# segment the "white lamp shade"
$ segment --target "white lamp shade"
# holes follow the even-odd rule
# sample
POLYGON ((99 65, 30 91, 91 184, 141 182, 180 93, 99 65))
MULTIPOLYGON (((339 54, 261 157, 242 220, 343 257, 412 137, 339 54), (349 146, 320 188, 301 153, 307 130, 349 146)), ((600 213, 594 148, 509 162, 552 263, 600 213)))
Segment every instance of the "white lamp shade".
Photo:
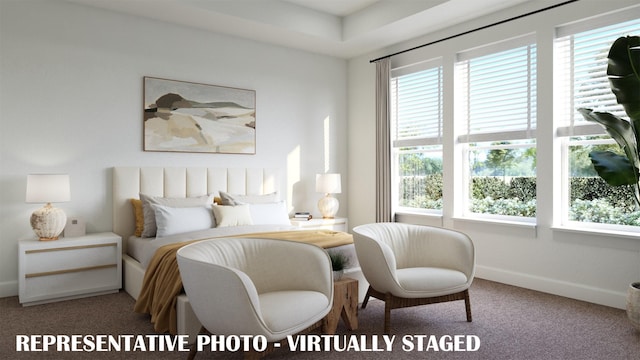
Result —
POLYGON ((32 174, 27 176, 26 199, 26 203, 40 203, 63 202, 70 201, 70 183, 68 174, 32 174))
POLYGON ((316 174, 316 192, 328 194, 332 194, 341 193, 341 175, 336 173, 330 173, 326 174, 316 174))

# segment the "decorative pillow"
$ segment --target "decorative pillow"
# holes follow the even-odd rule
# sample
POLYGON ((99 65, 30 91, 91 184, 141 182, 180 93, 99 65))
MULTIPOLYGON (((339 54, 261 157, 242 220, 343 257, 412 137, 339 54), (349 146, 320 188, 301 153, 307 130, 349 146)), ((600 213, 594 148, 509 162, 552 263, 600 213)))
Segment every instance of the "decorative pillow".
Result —
POLYGON ((219 191, 220 197, 222 201, 222 205, 231 205, 231 206, 244 204, 267 203, 272 203, 278 201, 278 193, 274 192, 269 194, 259 195, 252 195, 230 194, 223 191, 219 191))
POLYGON ((201 230, 211 228, 215 225, 211 209, 211 205, 192 207, 172 207, 154 204, 150 204, 155 212, 155 216, 157 228, 156 237, 162 237, 180 233, 201 230))
POLYGON ((144 227, 144 218, 143 214, 142 201, 139 199, 131 198, 130 200, 133 207, 135 219, 135 228, 134 235, 141 238, 144 227))
POLYGON ((209 205, 213 202, 213 195, 207 195, 195 197, 177 198, 168 198, 157 196, 151 196, 140 193, 140 198, 142 202, 144 221, 144 228, 142 233, 142 237, 154 237, 156 234, 156 228, 155 213, 150 204, 162 205, 172 207, 193 207, 209 205))
POLYGON ((216 227, 236 226, 243 225, 251 225, 253 224, 249 207, 247 204, 234 206, 216 205, 215 204, 212 206, 214 217, 215 217, 216 227))
POLYGON ((269 203, 263 203, 249 204, 249 208, 253 224, 257 225, 268 224, 291 225, 286 205, 284 201, 269 203))

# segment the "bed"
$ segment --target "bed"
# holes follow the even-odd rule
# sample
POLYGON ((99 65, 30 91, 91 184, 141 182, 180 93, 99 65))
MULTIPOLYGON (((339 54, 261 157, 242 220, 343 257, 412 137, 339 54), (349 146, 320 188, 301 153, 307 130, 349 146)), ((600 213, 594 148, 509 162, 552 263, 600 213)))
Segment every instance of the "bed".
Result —
MULTIPOLYGON (((194 167, 114 167, 112 175, 113 187, 113 231, 123 238, 123 278, 124 290, 136 300, 140 295, 146 270, 156 251, 163 246, 178 242, 186 243, 212 237, 249 236, 253 234, 264 234, 278 232, 289 232, 299 229, 283 221, 280 216, 277 220, 265 219, 266 213, 274 213, 274 206, 281 206, 280 194, 282 193, 279 170, 264 168, 216 168, 194 167), (242 200, 251 199, 266 205, 251 206, 252 215, 263 220, 248 224, 240 222, 228 226, 211 229, 191 229, 182 222, 172 225, 170 220, 158 224, 158 233, 164 232, 161 237, 142 237, 136 227, 136 218, 132 199, 140 199, 140 193, 157 198, 190 199, 208 197, 206 202, 215 197, 217 201, 222 194, 246 195, 242 200)), ((176 326, 176 334, 196 335, 200 328, 200 324, 190 308, 189 301, 185 294, 180 294, 175 298, 176 326)), ((359 268, 353 245, 349 244, 329 249, 344 252, 352 259, 350 267, 345 271, 345 275, 359 280, 359 296, 361 302, 366 291, 367 284, 359 268)), ((213 204, 214 212, 243 207, 217 207, 213 204)), ((198 218, 199 214, 194 213, 195 209, 179 211, 191 211, 188 215, 190 219, 198 218)), ((153 208, 158 211, 163 208, 162 204, 153 208)), ((166 219, 171 219, 176 214, 169 214, 166 219)), ((225 219, 235 219, 234 217, 225 215, 225 219)))

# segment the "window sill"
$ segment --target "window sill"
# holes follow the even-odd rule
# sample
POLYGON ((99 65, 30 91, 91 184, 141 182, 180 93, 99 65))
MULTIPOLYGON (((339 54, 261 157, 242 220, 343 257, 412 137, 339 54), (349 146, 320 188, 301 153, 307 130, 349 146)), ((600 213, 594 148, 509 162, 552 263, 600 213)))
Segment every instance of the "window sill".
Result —
POLYGON ((394 215, 395 221, 400 222, 412 223, 417 224, 434 226, 438 226, 442 227, 443 223, 443 214, 435 212, 419 211, 397 211, 394 215))
POLYGON ((515 220, 495 218, 483 217, 454 217, 453 220, 455 221, 472 222, 476 222, 498 224, 509 226, 523 227, 528 228, 535 229, 536 227, 535 219, 527 220, 515 220))
POLYGON ((418 210, 408 210, 402 209, 404 210, 399 210, 394 212, 395 215, 404 215, 417 216, 421 216, 437 218, 442 218, 443 216, 441 212, 437 211, 423 210, 424 211, 418 210))
POLYGON ((551 229, 554 231, 567 233, 580 234, 602 236, 611 236, 619 238, 630 239, 640 239, 640 231, 626 230, 609 229, 589 227, 588 226, 578 227, 580 225, 569 225, 567 226, 553 226, 551 229))

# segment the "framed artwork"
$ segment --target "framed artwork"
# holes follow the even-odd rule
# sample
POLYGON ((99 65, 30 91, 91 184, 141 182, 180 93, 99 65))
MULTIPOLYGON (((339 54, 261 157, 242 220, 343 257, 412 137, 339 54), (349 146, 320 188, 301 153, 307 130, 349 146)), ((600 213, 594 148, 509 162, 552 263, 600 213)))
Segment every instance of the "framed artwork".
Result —
POLYGON ((254 90, 250 90, 149 77, 144 77, 144 151, 151 151, 217 153, 240 154, 256 154, 256 94, 254 90))

